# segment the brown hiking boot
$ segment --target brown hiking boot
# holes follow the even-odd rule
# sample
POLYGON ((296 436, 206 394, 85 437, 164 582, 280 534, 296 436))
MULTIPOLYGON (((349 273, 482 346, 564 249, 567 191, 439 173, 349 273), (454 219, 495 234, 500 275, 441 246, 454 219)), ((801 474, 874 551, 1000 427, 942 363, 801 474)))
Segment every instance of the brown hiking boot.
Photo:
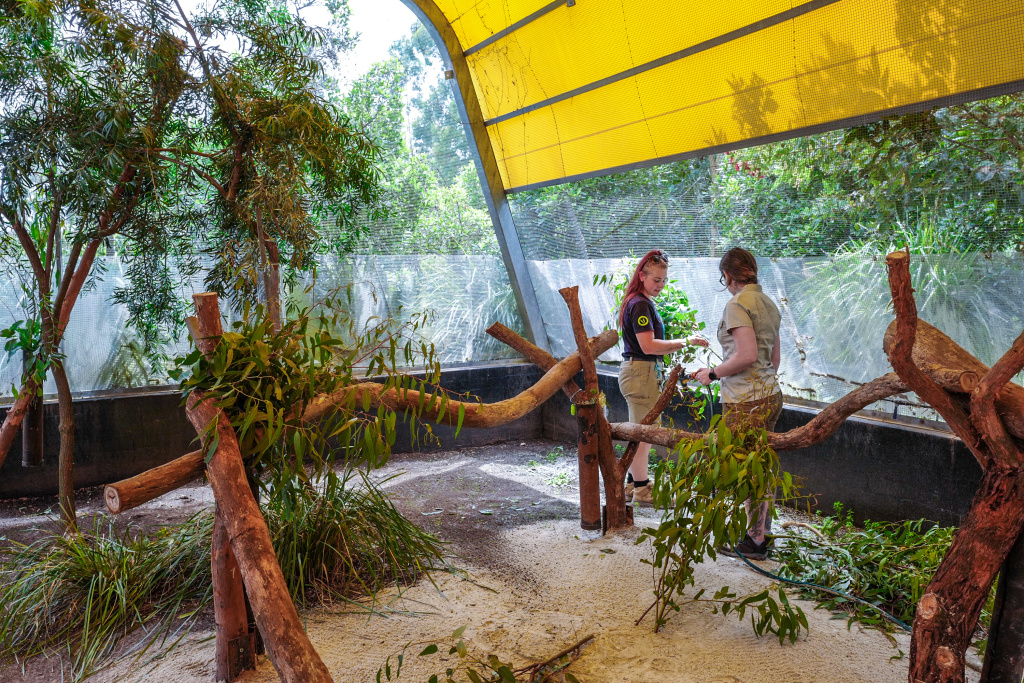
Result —
POLYGON ((632 502, 634 506, 647 507, 653 507, 653 486, 649 482, 646 486, 634 488, 632 494, 632 502))
POLYGON ((633 482, 629 482, 625 484, 624 493, 624 499, 627 504, 632 501, 634 491, 635 487, 633 482))

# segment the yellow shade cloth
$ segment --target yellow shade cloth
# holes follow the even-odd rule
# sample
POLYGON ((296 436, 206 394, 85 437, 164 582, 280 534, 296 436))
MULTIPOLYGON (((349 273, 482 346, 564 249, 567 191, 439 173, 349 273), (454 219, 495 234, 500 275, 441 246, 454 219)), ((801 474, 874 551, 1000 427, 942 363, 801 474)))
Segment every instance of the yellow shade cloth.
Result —
POLYGON ((514 191, 854 124, 887 115, 1024 89, 1024 0, 606 0, 552 3, 548 0, 437 0, 437 5, 449 21, 464 50, 505 188, 514 191))

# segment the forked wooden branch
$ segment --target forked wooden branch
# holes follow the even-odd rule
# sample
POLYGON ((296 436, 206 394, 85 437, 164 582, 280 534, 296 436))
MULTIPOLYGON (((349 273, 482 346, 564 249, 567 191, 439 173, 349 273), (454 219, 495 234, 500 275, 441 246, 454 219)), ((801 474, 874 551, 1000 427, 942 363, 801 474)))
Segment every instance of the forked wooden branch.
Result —
MULTIPOLYGON (((625 473, 615 455, 612 442, 610 426, 599 404, 593 412, 598 440, 598 465, 603 479, 605 495, 605 508, 603 527, 605 531, 631 526, 632 522, 627 513, 623 485, 625 473)), ((594 354, 590 351, 578 298, 578 287, 569 287, 559 290, 568 307, 574 335, 581 358, 585 382, 584 388, 588 401, 597 400, 600 394, 594 354)), ((581 472, 581 496, 583 486, 581 472)), ((597 490, 592 495, 597 499, 597 490)))
POLYGON ((590 399, 595 398, 598 391, 598 379, 595 360, 596 356, 587 343, 587 335, 584 327, 581 310, 578 298, 578 286, 560 288, 559 293, 565 301, 569 309, 572 328, 580 356, 581 364, 585 382, 585 390, 593 395, 586 397, 590 399))
POLYGON ((987 467, 991 454, 964 410, 930 377, 917 366, 913 358, 913 352, 918 321, 916 304, 910 280, 908 252, 893 252, 885 259, 889 269, 889 279, 896 319, 896 331, 888 350, 890 362, 902 380, 926 402, 941 415, 950 427, 964 442, 975 456, 983 468, 987 467))
MULTIPOLYGON (((861 386, 837 401, 827 406, 806 425, 783 433, 768 432, 769 444, 777 451, 806 448, 822 441, 832 435, 848 417, 874 402, 896 394, 906 392, 907 388, 894 373, 890 373, 861 386)), ((673 448, 682 441, 702 439, 707 434, 631 423, 617 423, 612 425, 613 436, 621 440, 640 441, 673 448)))
MULTIPOLYGON (((211 571, 215 624, 215 667, 217 680, 232 681, 244 670, 255 668, 255 639, 249 631, 245 594, 236 555, 231 545, 223 504, 214 503, 214 525, 211 543, 211 571)), ((214 353, 223 333, 216 293, 200 293, 193 296, 197 316, 186 320, 191 336, 198 349, 208 358, 214 353)))
POLYGON ((894 368, 906 384, 938 411, 976 457, 985 471, 968 512, 919 603, 914 621, 910 652, 909 681, 935 683, 963 683, 965 675, 965 655, 981 612, 1000 567, 1024 527, 1024 494, 1020 482, 1022 451, 1010 436, 1005 423, 1012 412, 1003 409, 1014 401, 1016 388, 1007 382, 1024 364, 1024 335, 1018 338, 1011 350, 983 375, 970 395, 970 414, 964 408, 964 398, 952 396, 964 390, 963 380, 948 389, 917 360, 920 355, 930 354, 941 368, 974 372, 981 363, 943 336, 930 333, 919 351, 916 338, 919 327, 927 329, 918 319, 910 281, 908 252, 894 252, 887 257, 890 285, 896 317, 894 332, 886 338, 886 350, 894 368))
MULTIPOLYGON (((524 416, 543 403, 581 370, 580 352, 574 352, 548 370, 538 382, 515 397, 494 403, 448 401, 446 406, 436 399, 431 408, 422 411, 420 419, 452 426, 458 425, 460 409, 464 409, 463 427, 488 428, 508 423, 524 416)), ((399 412, 414 410, 420 405, 420 392, 394 389, 387 389, 382 383, 362 382, 344 388, 333 394, 319 396, 313 399, 303 413, 301 423, 315 422, 340 406, 361 404, 364 394, 369 394, 372 405, 384 405, 399 412)), ((618 341, 618 335, 613 331, 605 331, 590 340, 587 349, 592 355, 604 353, 618 341)), ((426 394, 425 403, 430 407, 432 394, 426 394)))
MULTIPOLYGON (((531 387, 513 398, 491 404, 449 401, 444 407, 437 394, 427 394, 422 401, 427 407, 422 413, 421 419, 455 426, 461 409, 464 413, 463 426, 469 428, 485 428, 507 423, 526 415, 544 402, 580 372, 581 366, 578 351, 553 364, 541 379, 531 387)), ((108 485, 105 490, 105 500, 111 513, 119 513, 142 504, 188 483, 201 475, 205 469, 201 453, 193 452, 131 478, 108 485)), ((418 409, 421 400, 419 391, 389 389, 380 383, 362 382, 345 388, 335 393, 314 398, 302 413, 300 424, 315 422, 341 406, 362 406, 363 394, 369 392, 371 405, 383 404, 399 412, 418 409)), ((615 345, 619 336, 613 331, 605 331, 588 341, 592 355, 600 355, 615 345)))
MULTIPOLYGON (((918 319, 912 356, 915 363, 923 372, 945 390, 959 396, 970 394, 976 389, 980 379, 989 372, 989 368, 941 331, 923 320, 918 319)), ((1024 387, 1009 381, 996 394, 995 405, 1008 432, 1019 439, 1024 439, 1024 387)), ((896 335, 897 322, 895 319, 889 326, 884 337, 883 347, 888 356, 896 335)))
POLYGON ((980 381, 977 387, 971 394, 971 416, 980 429, 984 440, 988 445, 996 462, 1003 468, 1018 468, 1021 464, 1021 452, 1005 428, 996 407, 997 394, 1024 366, 1024 332, 1015 341, 1013 345, 991 368, 980 381))
MULTIPOLYGON (((670 373, 666 381, 663 391, 655 405, 642 420, 641 425, 653 425, 655 421, 667 408, 672 398, 675 394, 677 384, 682 368, 677 364, 670 373)), ((632 463, 641 442, 635 441, 630 441, 627 446, 619 465, 624 477, 632 463)))
MULTIPOLYGON (((558 361, 547 352, 533 344, 499 322, 495 322, 486 331, 489 335, 502 342, 525 357, 531 362, 542 370, 547 371, 556 365, 558 361)), ((571 378, 563 385, 562 390, 571 401, 582 391, 575 381, 571 378)))

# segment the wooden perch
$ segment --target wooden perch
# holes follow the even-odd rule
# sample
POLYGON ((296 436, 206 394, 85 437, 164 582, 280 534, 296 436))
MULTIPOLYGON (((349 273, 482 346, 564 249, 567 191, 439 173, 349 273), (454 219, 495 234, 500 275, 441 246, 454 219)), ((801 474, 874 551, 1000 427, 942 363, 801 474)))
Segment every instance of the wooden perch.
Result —
MULTIPOLYGON (((976 389, 980 379, 989 372, 989 368, 941 331, 923 320, 918 319, 912 357, 914 363, 934 382, 947 391, 959 394, 970 394, 976 389)), ((995 407, 1010 434, 1024 440, 1024 386, 1008 381, 995 393, 995 407)), ((884 336, 883 347, 888 355, 891 351, 897 328, 897 321, 892 321, 884 336)))
MULTIPOLYGON (((185 412, 198 433, 209 439, 208 426, 215 424, 216 448, 206 468, 217 506, 217 517, 224 527, 269 656, 282 681, 312 683, 332 680, 326 667, 308 638, 293 602, 275 554, 267 525, 248 483, 236 435, 226 414, 200 392, 193 392, 187 399, 185 412)), ((197 313, 200 349, 208 353, 219 335, 220 319, 215 295, 198 293, 195 297, 197 313)), ((221 559, 230 560, 230 553, 224 553, 221 545, 221 559)), ((241 607, 241 619, 245 622, 244 602, 241 607)))
POLYGON ((1021 416, 1020 388, 1008 382, 1024 365, 1024 333, 990 370, 940 332, 918 319, 909 272, 909 253, 896 251, 886 258, 896 320, 886 333, 885 349, 900 378, 943 416, 947 423, 972 451, 984 471, 967 516, 961 525, 919 603, 915 616, 909 659, 909 680, 933 683, 963 683, 965 675, 965 654, 997 573, 1024 528, 1024 491, 1020 485, 1024 452, 1010 435, 1021 416), (974 381, 962 379, 967 372, 981 377, 965 402, 963 392, 974 381))
MULTIPOLYGON (((547 371, 556 365, 558 361, 547 352, 533 344, 499 322, 495 322, 486 331, 489 335, 502 342, 523 355, 527 359, 542 370, 547 371)), ((571 401, 582 391, 572 378, 563 385, 562 390, 571 401)))
MULTIPOLYGON (((681 366, 675 365, 665 383, 662 393, 655 405, 642 420, 641 425, 652 425, 667 408, 675 393, 679 377, 682 371, 681 366)), ((620 462, 620 467, 624 477, 634 459, 640 443, 639 441, 629 441, 620 462)))
MULTIPOLYGON (((440 401, 434 399, 432 407, 423 411, 420 419, 453 426, 458 425, 460 409, 464 409, 463 427, 488 428, 508 423, 524 416, 546 401, 582 369, 579 354, 574 352, 551 368, 538 382, 515 397, 494 403, 462 402, 451 400, 443 408, 440 401)), ((372 405, 384 405, 398 412, 416 409, 420 404, 420 392, 385 388, 382 384, 371 382, 360 382, 344 388, 332 394, 316 396, 303 412, 301 423, 317 421, 340 405, 360 405, 365 394, 370 394, 372 405)), ((619 340, 615 331, 605 331, 590 340, 589 350, 597 356, 610 348, 619 340)), ((433 394, 426 394, 425 403, 430 406, 433 394)))
MULTIPOLYGON (((848 417, 874 402, 896 394, 906 392, 907 388, 894 373, 890 373, 859 387, 839 400, 827 406, 806 425, 783 433, 768 432, 769 444, 777 451, 802 449, 816 444, 832 435, 848 417)), ((705 438, 705 434, 631 423, 612 424, 613 437, 623 440, 645 442, 673 448, 682 441, 705 438)))
POLYGON ((330 674, 306 635, 302 622, 292 601, 283 575, 274 552, 268 528, 248 485, 236 436, 228 418, 199 392, 191 394, 187 403, 188 417, 199 433, 203 432, 211 422, 215 422, 218 441, 216 450, 207 467, 207 472, 237 563, 269 656, 282 680, 307 683, 332 680, 330 674))
POLYGON ((114 514, 118 514, 161 496, 202 475, 205 471, 204 455, 201 450, 197 450, 135 476, 106 486, 104 490, 104 500, 109 511, 114 514))
MULTIPOLYGON (((581 371, 578 351, 566 358, 554 364, 536 384, 515 397, 491 404, 472 402, 449 401, 442 417, 440 401, 434 400, 432 408, 423 412, 421 419, 452 425, 457 424, 460 407, 465 409, 463 426, 473 428, 497 426, 518 419, 543 403, 581 371)), ((192 481, 203 473, 205 464, 199 451, 187 454, 159 467, 105 487, 105 500, 110 511, 116 514, 142 504, 192 481)), ((372 405, 385 404, 398 412, 419 407, 420 392, 393 389, 385 392, 382 383, 362 382, 345 388, 334 394, 315 397, 303 413, 300 423, 308 423, 320 419, 339 406, 349 405, 362 406, 363 392, 370 392, 372 405)), ((615 345, 619 336, 613 331, 605 331, 590 340, 594 355, 599 355, 615 345)), ((431 394, 423 398, 426 405, 431 405, 431 394)))

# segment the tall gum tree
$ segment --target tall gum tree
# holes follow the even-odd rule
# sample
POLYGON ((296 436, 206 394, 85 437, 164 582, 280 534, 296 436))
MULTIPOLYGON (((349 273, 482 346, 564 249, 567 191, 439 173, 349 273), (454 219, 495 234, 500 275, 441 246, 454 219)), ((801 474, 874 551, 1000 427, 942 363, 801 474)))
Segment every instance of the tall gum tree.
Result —
POLYGON ((4 461, 31 400, 40 393, 48 371, 55 380, 60 408, 60 495, 62 518, 70 528, 75 524, 73 485, 74 422, 71 393, 60 345, 79 294, 94 273, 97 254, 113 248, 128 262, 128 285, 114 297, 127 305, 132 324, 147 331, 147 342, 181 310, 177 272, 195 272, 202 253, 215 256, 209 280, 240 302, 264 289, 272 315, 280 316, 277 280, 282 252, 295 269, 310 265, 313 251, 328 243, 316 227, 328 215, 344 228, 359 209, 377 201, 376 147, 320 95, 321 64, 306 54, 321 54, 330 37, 278 6, 259 2, 220 2, 215 13, 190 18, 181 8, 145 0, 62 1, 6 0, 0 6, 0 225, 8 251, 31 282, 32 309, 41 330, 34 370, 23 376, 16 400, 0 428, 0 466, 4 461))

